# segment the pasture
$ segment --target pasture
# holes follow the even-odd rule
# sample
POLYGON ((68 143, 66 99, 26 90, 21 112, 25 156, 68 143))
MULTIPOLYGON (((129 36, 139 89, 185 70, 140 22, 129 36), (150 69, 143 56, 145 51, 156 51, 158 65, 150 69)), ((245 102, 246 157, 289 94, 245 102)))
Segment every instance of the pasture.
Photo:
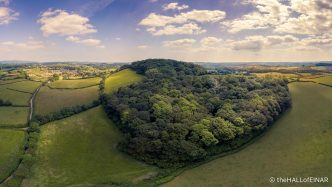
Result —
POLYGON ((13 83, 23 81, 26 79, 19 79, 5 80, 1 80, 0 78, 0 85, 10 84, 13 83))
POLYGON ((69 80, 60 80, 53 82, 52 81, 49 85, 50 88, 59 89, 73 89, 84 88, 99 85, 101 80, 101 78, 100 77, 96 77, 94 78, 83 79, 69 80))
POLYGON ((49 87, 45 86, 41 88, 36 96, 35 101, 35 114, 40 115, 44 115, 59 111, 60 110, 66 107, 71 107, 79 105, 86 105, 91 104, 94 100, 98 100, 99 94, 99 86, 95 86, 81 89, 50 89, 49 87))
POLYGON ((23 148, 25 140, 25 135, 24 131, 18 130, 0 129, 0 181, 2 181, 7 177, 8 177, 11 172, 16 168, 23 152, 23 148))
POLYGON ((314 82, 323 84, 332 86, 332 75, 328 75, 330 76, 324 76, 316 78, 311 79, 307 78, 308 79, 300 79, 303 81, 312 81, 314 82))
MULTIPOLYGON (((162 185, 166 187, 225 186, 244 186, 248 187, 267 186, 272 185, 269 182, 270 177, 305 177, 309 176, 320 177, 327 177, 331 178, 332 152, 331 142, 332 140, 332 131, 331 127, 332 121, 332 88, 312 83, 291 83, 289 86, 293 102, 293 107, 273 125, 270 130, 252 144, 236 153, 216 159, 195 168, 189 169, 185 171, 170 182, 162 185)), ((326 184, 310 184, 316 186, 326 186, 326 184)), ((303 186, 303 184, 294 184, 291 186, 303 186)))
POLYGON ((284 73, 274 72, 271 72, 267 73, 255 73, 253 74, 260 78, 285 78, 291 80, 293 80, 299 78, 299 75, 291 73, 284 73))
POLYGON ((29 108, 27 107, 0 107, 0 128, 1 126, 12 127, 23 127, 27 125, 27 123, 29 112, 29 108))
POLYGON ((27 93, 20 92, 12 90, 7 89, 7 85, 0 85, 0 99, 4 100, 9 101, 14 105, 24 106, 28 106, 29 99, 31 98, 31 94, 27 93))
POLYGON ((117 184, 129 184, 145 176, 149 176, 156 172, 156 168, 137 161, 118 151, 116 147, 122 136, 115 126, 107 117, 102 107, 97 107, 65 119, 49 123, 41 127, 41 134, 37 150, 37 160, 33 167, 32 177, 23 182, 24 186, 30 187, 39 186, 57 187, 60 186, 97 186, 117 184))
POLYGON ((115 91, 121 87, 130 85, 131 84, 141 81, 143 78, 144 77, 138 74, 134 71, 129 69, 126 69, 119 72, 113 74, 108 77, 105 81, 105 93, 110 93, 114 91, 115 91))
POLYGON ((23 92, 32 93, 41 85, 41 82, 30 81, 26 80, 28 81, 23 81, 17 82, 10 84, 8 84, 6 85, 7 89, 10 89, 23 92))

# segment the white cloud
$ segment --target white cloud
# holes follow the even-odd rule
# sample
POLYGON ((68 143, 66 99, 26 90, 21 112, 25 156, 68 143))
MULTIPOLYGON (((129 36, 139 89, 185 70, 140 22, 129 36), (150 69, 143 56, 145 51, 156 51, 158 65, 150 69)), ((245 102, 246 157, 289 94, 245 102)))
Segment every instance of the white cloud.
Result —
POLYGON ((119 37, 115 38, 115 40, 120 41, 121 39, 122 38, 119 37))
POLYGON ((150 14, 139 23, 139 25, 145 26, 156 27, 160 27, 165 26, 169 24, 182 24, 191 21, 202 23, 211 22, 215 22, 223 20, 225 17, 226 13, 222 11, 216 10, 193 10, 188 12, 179 14, 174 16, 166 16, 153 13, 150 14))
POLYGON ((244 30, 250 30, 265 29, 270 28, 279 24, 283 22, 288 18, 289 14, 289 7, 281 3, 277 0, 247 0, 246 3, 254 6, 256 10, 248 14, 244 15, 240 18, 222 23, 227 27, 230 33, 235 33, 244 30))
POLYGON ((65 39, 68 41, 73 42, 78 44, 82 44, 88 46, 94 46, 103 48, 103 46, 99 44, 101 44, 101 41, 96 39, 82 39, 78 37, 74 36, 70 36, 65 39))
POLYGON ((17 18, 19 15, 19 13, 14 11, 14 10, 11 9, 6 7, 0 7, 0 25, 5 25, 10 23, 15 20, 17 20, 17 18))
POLYGON ((68 36, 81 35, 98 32, 97 31, 90 23, 89 25, 89 19, 87 18, 74 13, 69 13, 65 11, 60 9, 56 10, 49 9, 41 14, 41 18, 37 21, 41 24, 41 30, 45 36, 52 35, 50 34, 55 34, 63 36, 68 36))
POLYGON ((235 50, 241 50, 258 51, 264 49, 262 48, 269 49, 275 47, 284 48, 284 46, 290 47, 290 45, 295 43, 299 41, 299 39, 291 35, 279 36, 281 35, 273 35, 267 36, 256 35, 252 36, 248 36, 243 39, 244 40, 230 41, 228 42, 234 51, 235 50))
POLYGON ((168 25, 164 27, 159 28, 161 29, 153 28, 147 29, 148 32, 155 36, 168 35, 195 35, 203 33, 207 32, 195 23, 189 23, 180 26, 168 25))
POLYGON ((158 0, 148 0, 153 3, 158 2, 158 0))
POLYGON ((270 29, 275 32, 280 33, 286 33, 306 35, 320 35, 328 33, 332 34, 332 0, 289 0, 287 4, 286 1, 276 0, 246 0, 244 4, 254 6, 255 10, 236 19, 224 22, 223 25, 225 25, 227 29, 230 33, 234 33, 245 30, 270 29))
POLYGON ((222 39, 214 37, 207 37, 203 38, 200 42, 202 46, 202 47, 206 47, 210 48, 211 47, 215 47, 220 44, 220 43, 222 40, 222 39))
POLYGON ((167 35, 166 33, 182 34, 184 33, 193 34, 202 33, 206 31, 197 25, 197 23, 211 23, 220 21, 224 19, 226 14, 225 12, 217 10, 193 10, 191 11, 172 16, 167 16, 161 15, 154 13, 149 14, 147 17, 140 21, 139 25, 147 27, 147 31, 155 35, 167 35), (184 31, 182 30, 189 27, 190 31, 184 31), (159 34, 154 34, 159 31, 159 34), (181 26, 175 26, 176 24, 181 26))
POLYGON ((325 33, 328 33, 332 34, 332 0, 308 0, 304 1, 300 0, 291 0, 291 4, 290 9, 297 14, 299 14, 298 16, 290 17, 282 24, 276 28, 277 32, 287 33, 302 34, 312 35, 311 34, 317 35, 321 35, 325 33))
POLYGON ((180 39, 178 40, 168 41, 164 41, 163 44, 164 47, 175 48, 185 48, 190 47, 197 41, 193 39, 180 39))
POLYGON ((44 43, 41 41, 31 40, 27 40, 29 41, 23 42, 6 41, 5 41, 1 43, 0 43, 3 47, 4 46, 16 49, 26 49, 30 50, 39 49, 45 48, 44 43))
POLYGON ((184 5, 179 5, 179 3, 177 2, 173 2, 168 4, 163 5, 163 9, 166 11, 167 10, 181 10, 188 9, 189 7, 188 5, 182 4, 184 5))

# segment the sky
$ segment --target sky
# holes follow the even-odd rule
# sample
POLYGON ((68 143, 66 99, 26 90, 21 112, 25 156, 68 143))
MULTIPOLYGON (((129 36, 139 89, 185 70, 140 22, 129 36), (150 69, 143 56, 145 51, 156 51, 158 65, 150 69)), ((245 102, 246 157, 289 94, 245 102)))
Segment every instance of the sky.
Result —
POLYGON ((150 58, 166 58, 194 62, 283 62, 326 61, 332 60, 332 0, 28 0, 0 0, 0 60, 20 60, 45 62, 50 61, 114 62, 128 62, 150 58))

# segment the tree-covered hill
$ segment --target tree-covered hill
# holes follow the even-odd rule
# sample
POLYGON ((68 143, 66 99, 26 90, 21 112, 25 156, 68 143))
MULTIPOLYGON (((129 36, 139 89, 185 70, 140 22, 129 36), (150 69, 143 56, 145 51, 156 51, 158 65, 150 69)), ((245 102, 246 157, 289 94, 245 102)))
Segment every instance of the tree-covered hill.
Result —
POLYGON ((171 166, 175 164, 184 164, 204 159, 210 155, 216 154, 222 151, 219 147, 235 145, 239 142, 246 140, 264 129, 275 121, 281 113, 290 106, 290 97, 286 80, 278 79, 265 79, 250 77, 230 75, 224 76, 206 74, 205 69, 198 65, 170 60, 152 59, 134 63, 124 68, 130 68, 145 76, 142 82, 126 87, 121 88, 115 93, 106 96, 105 108, 109 116, 118 122, 119 128, 127 135, 120 148, 139 159, 162 166, 171 166))

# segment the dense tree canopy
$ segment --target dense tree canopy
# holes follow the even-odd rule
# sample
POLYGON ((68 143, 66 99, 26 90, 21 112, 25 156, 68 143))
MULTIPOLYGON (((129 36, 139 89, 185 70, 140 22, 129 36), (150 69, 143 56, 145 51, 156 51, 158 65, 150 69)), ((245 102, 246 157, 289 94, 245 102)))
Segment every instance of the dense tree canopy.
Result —
POLYGON ((186 163, 204 159, 207 155, 211 155, 212 148, 235 141, 239 138, 251 135, 255 132, 263 130, 275 120, 291 104, 286 80, 278 79, 263 79, 252 77, 229 75, 208 75, 204 68, 197 65, 170 60, 154 60, 136 62, 124 68, 130 68, 141 74, 145 75, 144 81, 127 87, 120 88, 117 92, 107 96, 107 101, 105 105, 106 110, 110 117, 117 121, 121 130, 126 134, 126 139, 121 146, 125 151, 139 159, 164 166, 181 163, 186 163))

